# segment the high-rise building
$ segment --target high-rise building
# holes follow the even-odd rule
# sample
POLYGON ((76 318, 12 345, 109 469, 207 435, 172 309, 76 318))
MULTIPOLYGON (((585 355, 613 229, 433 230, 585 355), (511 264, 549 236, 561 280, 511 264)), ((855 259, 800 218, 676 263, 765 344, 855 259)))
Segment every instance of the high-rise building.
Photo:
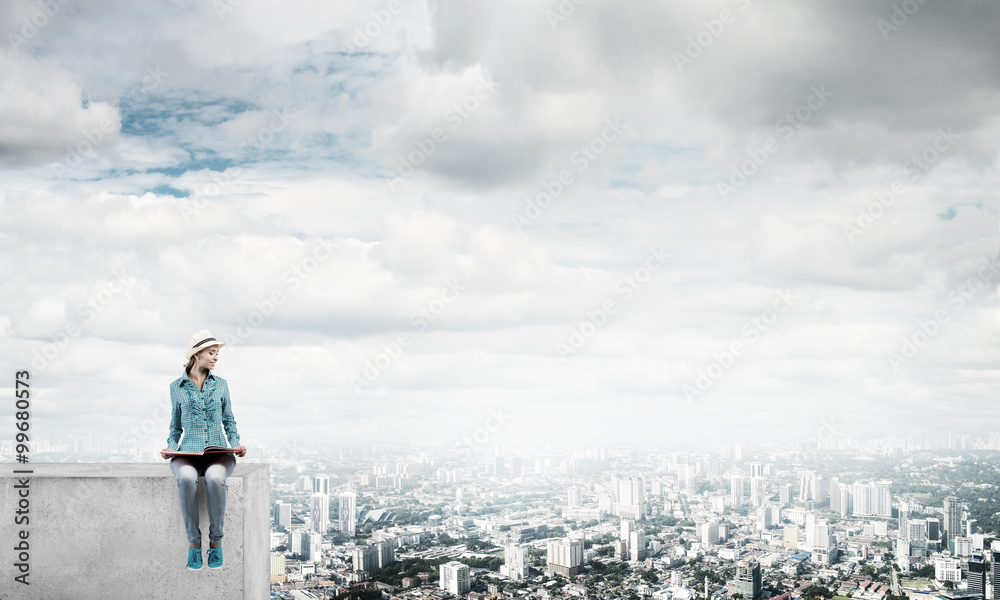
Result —
POLYGON ((992 574, 991 581, 993 582, 992 587, 993 588, 992 595, 994 600, 1000 600, 1000 551, 992 551, 992 574))
POLYGON ((285 503, 279 500, 274 503, 274 526, 284 526, 286 529, 291 527, 291 504, 285 503))
POLYGON ((462 563, 455 561, 451 561, 440 566, 440 571, 439 588, 457 596, 469 593, 471 584, 470 577, 470 570, 468 566, 462 563))
POLYGON ((842 516, 852 515, 854 506, 853 501, 853 486, 841 483, 837 478, 832 478, 829 485, 830 505, 830 509, 834 512, 842 516))
POLYGON ((933 555, 935 570, 935 577, 939 582, 950 581, 957 583, 961 582, 961 563, 956 559, 951 557, 949 553, 945 552, 943 553, 936 553, 933 555))
POLYGON ((598 494, 598 509, 606 513, 610 514, 614 512, 614 507, 616 503, 615 498, 613 493, 605 491, 598 494))
POLYGON ((320 493, 329 495, 330 491, 330 477, 326 474, 318 474, 314 477, 313 484, 313 493, 320 493))
POLYGON ((270 579, 271 583, 282 583, 287 580, 286 571, 286 558, 284 554, 280 553, 270 553, 270 579))
POLYGON ((356 533, 357 516, 356 509, 356 494, 353 492, 344 492, 339 495, 338 531, 342 534, 353 537, 356 533))
POLYGON ((295 529, 290 534, 290 547, 292 554, 301 556, 303 553, 303 538, 308 535, 309 532, 303 529, 295 529))
POLYGON ((644 487, 644 479, 636 477, 623 478, 618 483, 618 496, 617 500, 618 508, 618 516, 624 518, 640 520, 645 518, 644 487))
POLYGON ((963 536, 956 536, 951 540, 950 544, 954 549, 953 555, 957 557, 970 557, 973 553, 973 542, 971 538, 963 536))
POLYGON ((580 489, 575 486, 568 488, 568 508, 574 508, 582 506, 581 493, 580 489))
POLYGON ((791 503, 791 484, 784 484, 779 486, 779 503, 783 506, 787 505, 791 503))
POLYGON ((853 510, 849 514, 861 516, 872 516, 891 517, 892 514, 890 484, 887 480, 866 483, 858 482, 852 485, 853 510))
POLYGON ((306 532, 302 539, 302 554, 303 558, 316 562, 320 560, 322 556, 322 535, 315 532, 306 532))
POLYGON ((529 576, 528 556, 527 547, 519 544, 512 544, 505 547, 504 556, 504 574, 510 579, 514 581, 525 579, 529 576))
POLYGON ((310 498, 310 507, 311 529, 320 534, 325 534, 329 526, 329 495, 321 493, 314 493, 310 498))
POLYGON ((626 562, 629 558, 629 545, 627 540, 618 540, 613 542, 613 546, 614 550, 613 556, 618 559, 626 562))
POLYGON ((950 546, 953 539, 961 534, 962 503, 960 499, 954 496, 949 496, 944 499, 943 514, 943 541, 950 546))
POLYGON ((762 507, 764 503, 764 488, 765 482, 763 477, 751 477, 751 507, 762 507))
POLYGON ((743 506, 745 493, 745 477, 741 474, 734 474, 731 478, 731 504, 735 507, 743 506))
POLYGON ((353 562, 353 571, 360 573, 365 573, 371 570, 378 567, 378 550, 375 545, 367 545, 355 547, 352 554, 353 562))
POLYGON ((977 553, 972 556, 968 563, 968 582, 967 586, 968 592, 973 593, 981 600, 985 600, 986 596, 986 578, 987 564, 984 560, 983 555, 977 553))
POLYGON ((897 537, 903 539, 909 539, 909 507, 907 503, 901 500, 899 503, 898 516, 898 532, 897 537))
POLYGON ((800 496, 799 498, 802 503, 813 499, 810 497, 811 484, 811 477, 815 475, 814 471, 804 470, 800 473, 800 496))
POLYGON ((736 573, 733 582, 733 589, 734 593, 740 593, 745 600, 759 600, 761 593, 761 571, 759 563, 753 560, 738 562, 736 566, 736 573))
POLYGON ((394 543, 389 541, 383 540, 372 544, 375 549, 375 560, 377 568, 382 568, 395 561, 394 554, 394 543))
POLYGON ((718 543, 720 538, 719 533, 719 527, 718 523, 705 523, 701 525, 701 541, 704 546, 710 546, 718 543))
POLYGON ((833 538, 830 527, 827 523, 818 523, 814 527, 811 561, 816 564, 835 564, 839 557, 839 553, 833 538))
POLYGON ((566 577, 571 577, 579 574, 583 559, 583 540, 564 538, 553 538, 548 540, 547 547, 547 569, 555 572, 566 577))
POLYGON ((629 560, 634 561, 643 561, 646 557, 646 543, 643 530, 635 530, 630 533, 629 542, 629 560))
POLYGON ((312 491, 313 487, 312 478, 305 475, 299 477, 297 485, 297 489, 299 492, 308 493, 312 491))
POLYGON ((816 517, 814 513, 810 511, 806 516, 805 525, 806 547, 810 553, 815 545, 816 517))
POLYGON ((725 444, 722 449, 722 455, 724 460, 742 461, 742 444, 725 444))
POLYGON ((622 519, 620 522, 620 539, 628 542, 630 538, 631 533, 635 530, 634 521, 629 519, 622 519))
POLYGON ((764 471, 763 464, 759 462, 751 462, 750 465, 750 474, 751 478, 764 476, 764 471))
POLYGON ((695 467, 687 463, 677 464, 677 469, 678 487, 679 491, 683 491, 693 495, 696 491, 695 480, 695 467))
POLYGON ((798 550, 799 531, 799 527, 794 525, 785 525, 783 531, 783 547, 793 550, 798 550))
POLYGON ((925 521, 926 533, 926 539, 930 541, 939 541, 941 538, 941 524, 939 518, 927 517, 925 521))

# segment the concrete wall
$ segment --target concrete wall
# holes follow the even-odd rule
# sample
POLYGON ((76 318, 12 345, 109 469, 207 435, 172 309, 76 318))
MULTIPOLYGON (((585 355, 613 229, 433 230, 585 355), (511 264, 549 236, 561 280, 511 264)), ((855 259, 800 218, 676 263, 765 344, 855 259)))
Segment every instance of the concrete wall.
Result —
POLYGON ((219 600, 265 600, 269 595, 269 465, 240 463, 227 479, 227 502, 224 526, 224 566, 218 570, 207 568, 208 531, 209 527, 203 478, 199 478, 200 521, 204 566, 196 571, 185 569, 188 548, 176 481, 166 460, 160 464, 5 464, 0 473, 0 598, 32 600, 133 598, 145 600, 203 598, 219 600), (28 531, 28 586, 13 580, 22 572, 17 568, 21 530, 28 531), (16 524, 23 487, 15 487, 26 476, 29 524, 16 524), (14 470, 33 470, 31 474, 18 474, 14 470))

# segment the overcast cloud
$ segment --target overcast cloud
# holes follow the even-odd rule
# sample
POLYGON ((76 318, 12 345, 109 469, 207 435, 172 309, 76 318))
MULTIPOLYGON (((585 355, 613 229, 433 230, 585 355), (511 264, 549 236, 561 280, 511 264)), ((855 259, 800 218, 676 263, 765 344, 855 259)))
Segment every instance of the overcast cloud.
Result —
POLYGON ((510 416, 495 442, 542 436, 592 444, 623 440, 810 439, 833 417, 852 435, 990 431, 997 413, 1000 272, 997 199, 1000 126, 1000 5, 978 1, 805 1, 775 0, 478 2, 185 1, 139 6, 123 0, 73 0, 46 14, 37 2, 14 1, 0 7, 0 340, 0 355, 9 373, 29 366, 37 387, 33 426, 52 435, 123 432, 152 417, 165 446, 168 420, 155 412, 181 368, 187 336, 202 327, 229 341, 215 372, 229 380, 243 440, 322 439, 333 441, 460 440, 499 407, 510 416))

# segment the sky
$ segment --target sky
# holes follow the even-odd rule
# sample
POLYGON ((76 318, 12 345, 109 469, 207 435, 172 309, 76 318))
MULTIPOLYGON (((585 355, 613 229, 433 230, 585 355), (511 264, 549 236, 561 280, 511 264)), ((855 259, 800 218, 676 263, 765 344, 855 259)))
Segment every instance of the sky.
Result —
POLYGON ((233 410, 245 445, 295 439, 336 443, 436 442, 488 452, 495 444, 544 439, 582 444, 822 439, 832 428, 857 437, 942 431, 989 433, 998 414, 1000 289, 998 186, 1000 115, 1000 6, 993 2, 926 0, 473 1, 174 0, 140 5, 124 0, 14 1, 0 5, 0 353, 11 398, 15 371, 31 371, 33 431, 57 436, 132 432, 167 444, 169 383, 181 375, 188 337, 203 328, 225 341, 215 373, 229 381, 233 410))

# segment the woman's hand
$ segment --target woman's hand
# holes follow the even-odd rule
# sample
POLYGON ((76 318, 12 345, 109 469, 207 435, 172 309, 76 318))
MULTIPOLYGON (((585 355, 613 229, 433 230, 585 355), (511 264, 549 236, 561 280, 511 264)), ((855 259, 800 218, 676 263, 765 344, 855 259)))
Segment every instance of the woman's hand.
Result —
POLYGON ((164 449, 160 451, 160 454, 163 459, 166 459, 171 458, 166 455, 165 456, 165 452, 169 452, 174 451, 170 448, 164 448, 164 449))
POLYGON ((239 456, 240 457, 245 456, 247 449, 242 445, 239 446, 235 448, 240 451, 236 453, 235 452, 235 456, 239 456))

